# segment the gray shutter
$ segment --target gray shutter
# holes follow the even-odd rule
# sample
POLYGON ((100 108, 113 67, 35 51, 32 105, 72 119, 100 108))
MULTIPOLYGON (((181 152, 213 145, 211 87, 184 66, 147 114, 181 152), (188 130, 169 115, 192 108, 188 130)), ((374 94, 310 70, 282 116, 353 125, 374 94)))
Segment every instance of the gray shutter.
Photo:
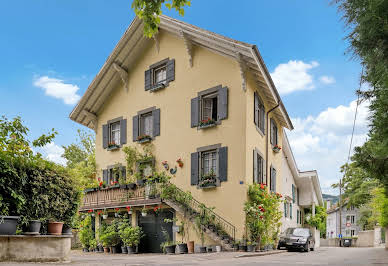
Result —
POLYGON ((267 169, 266 162, 263 158, 262 162, 263 160, 263 178, 262 182, 266 184, 267 185, 268 185, 267 174, 267 169))
POLYGON ((272 117, 270 120, 270 142, 273 146, 274 144, 274 137, 273 139, 274 133, 273 127, 274 125, 272 117))
POLYGON ((134 142, 138 140, 137 139, 139 135, 139 116, 137 115, 133 117, 133 140, 134 142))
POLYGON ((145 90, 150 90, 152 87, 152 69, 148 69, 150 70, 146 70, 145 73, 145 90))
POLYGON ((103 147, 105 150, 108 146, 108 125, 106 124, 102 126, 102 130, 103 142, 103 147))
POLYGON ((198 97, 191 99, 191 127, 197 127, 199 124, 199 97, 198 97))
POLYGON ((191 185, 198 185, 199 177, 199 152, 194 152, 196 153, 191 153, 191 185))
POLYGON ((284 202, 284 217, 287 217, 287 204, 288 203, 284 202))
POLYGON ((253 182, 255 183, 259 183, 258 180, 258 172, 257 157, 257 153, 254 149, 253 152, 253 182))
POLYGON ((292 219, 292 203, 290 203, 290 219, 292 219))
POLYGON ((272 177, 273 175, 272 180, 272 186, 273 190, 271 191, 276 192, 276 170, 273 168, 272 172, 273 170, 273 174, 272 177))
POLYGON ((108 183, 108 171, 109 170, 105 169, 103 171, 103 182, 107 183, 106 184, 106 185, 110 185, 108 183))
POLYGON ((219 180, 222 182, 227 181, 227 177, 228 159, 228 151, 227 147, 222 147, 218 149, 219 165, 218 173, 219 175, 219 180))
POLYGON ((218 104, 217 108, 218 116, 218 120, 222 120, 227 118, 228 114, 228 89, 227 87, 223 87, 218 90, 218 104))
POLYGON ((299 190, 297 187, 296 191, 297 195, 297 205, 299 205, 299 190))
POLYGON ((121 173, 124 180, 126 180, 126 167, 124 166, 119 167, 121 168, 121 173))
POLYGON ((258 97, 257 92, 254 92, 254 121, 255 125, 259 126, 259 120, 258 113, 259 105, 259 101, 258 97))
POLYGON ((127 121, 126 119, 122 119, 120 122, 120 144, 126 144, 127 142, 127 121))
POLYGON ((153 137, 158 136, 160 136, 160 109, 156 109, 152 111, 153 121, 153 137))
POLYGON ((265 108, 263 104, 261 102, 261 106, 259 108, 261 109, 260 113, 261 117, 262 124, 261 122, 260 128, 264 134, 265 130, 266 121, 265 116, 265 108))
POLYGON ((174 81, 175 79, 175 59, 172 59, 167 62, 166 71, 166 78, 167 82, 174 81))
POLYGON ((295 188, 293 183, 292 186, 292 202, 295 203, 295 188))

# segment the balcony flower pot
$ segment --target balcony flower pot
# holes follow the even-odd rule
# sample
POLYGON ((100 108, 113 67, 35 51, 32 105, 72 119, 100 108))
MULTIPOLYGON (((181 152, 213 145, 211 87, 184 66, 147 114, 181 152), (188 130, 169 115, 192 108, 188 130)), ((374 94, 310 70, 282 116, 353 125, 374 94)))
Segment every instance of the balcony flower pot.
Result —
POLYGON ((83 248, 83 252, 86 252, 84 253, 89 252, 89 249, 87 248, 83 248))
POLYGON ((170 246, 166 246, 165 248, 165 252, 168 254, 175 254, 176 245, 172 245, 170 246))
POLYGON ((188 245, 185 243, 181 244, 178 244, 178 253, 181 254, 187 254, 188 252, 188 245))
POLYGON ((61 222, 54 222, 50 221, 48 224, 48 234, 53 235, 61 235, 62 233, 63 223, 61 222))
POLYGON ((62 235, 72 235, 72 230, 71 226, 70 226, 66 224, 64 224, 62 230, 62 235))
POLYGON ((207 248, 207 252, 210 253, 214 252, 213 251, 213 247, 212 246, 208 246, 207 248))
POLYGON ((103 219, 107 219, 108 218, 108 214, 104 214, 102 215, 103 219))
POLYGON ((247 246, 243 244, 240 244, 238 250, 242 252, 246 252, 247 250, 247 246))
POLYGON ((104 252, 105 253, 109 253, 110 252, 110 248, 109 247, 105 247, 103 248, 104 252))
POLYGON ((188 249, 188 253, 194 253, 194 241, 188 241, 187 245, 188 249))
POLYGON ((136 254, 137 252, 137 247, 135 246, 127 246, 127 250, 128 254, 136 254))
POLYGON ((86 188, 85 190, 84 188, 84 193, 88 193, 93 192, 97 189, 95 188, 86 188))
POLYGON ((126 189, 128 185, 126 184, 120 184, 120 189, 126 189))
POLYGON ((145 179, 139 179, 138 178, 137 183, 139 186, 144 186, 144 185, 146 181, 145 179))
POLYGON ((147 216, 147 212, 141 212, 141 214, 143 217, 147 216))
POLYGON ((148 135, 143 135, 145 136, 140 136, 137 138, 137 142, 141 144, 143 143, 147 143, 151 141, 152 139, 152 137, 148 135))
POLYGON ((98 248, 98 252, 103 253, 104 251, 104 247, 101 245, 99 245, 98 248))
POLYGON ((27 225, 23 226, 23 234, 28 235, 38 235, 40 234, 41 222, 42 221, 36 220, 31 220, 27 225))
POLYGON ((19 217, 20 216, 0 216, 0 235, 14 235, 16 232, 17 225, 19 217))
POLYGON ((127 247, 125 246, 121 246, 121 250, 123 254, 127 254, 128 252, 127 247))
POLYGON ((115 150, 120 148, 120 145, 118 145, 114 143, 109 143, 108 146, 107 150, 110 151, 115 150))
POLYGON ((199 248, 199 252, 202 253, 206 253, 207 252, 207 248, 202 246, 200 247, 199 248))
POLYGON ((131 183, 127 185, 127 187, 133 190, 136 189, 137 184, 135 183, 131 183))
POLYGON ((199 129, 203 129, 212 127, 216 126, 216 121, 213 119, 208 119, 200 121, 198 128, 199 129))
POLYGON ((114 254, 119 253, 117 251, 117 247, 115 246, 111 246, 110 249, 111 253, 114 254))

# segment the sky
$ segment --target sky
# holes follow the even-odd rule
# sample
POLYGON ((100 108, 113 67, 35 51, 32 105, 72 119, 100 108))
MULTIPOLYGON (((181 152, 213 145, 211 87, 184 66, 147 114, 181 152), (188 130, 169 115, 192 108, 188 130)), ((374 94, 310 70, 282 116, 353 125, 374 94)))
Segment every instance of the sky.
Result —
MULTIPOLYGON (((173 11, 163 10, 165 14, 214 32, 242 41, 257 45, 293 122, 295 129, 287 132, 299 170, 317 169, 323 193, 339 194, 329 186, 340 179, 339 167, 346 162, 357 98, 355 92, 359 85, 361 66, 347 51, 349 46, 345 39, 346 30, 336 7, 323 0, 286 0, 260 1, 192 0, 192 4, 186 10, 183 18, 173 11)), ((0 2, 0 114, 12 118, 20 115, 30 131, 30 138, 34 139, 54 128, 59 132, 54 142, 40 150, 47 159, 64 164, 62 145, 68 145, 76 140, 76 129, 85 129, 69 119, 69 114, 99 70, 134 17, 134 13, 130 6, 132 0, 57 0, 15 0, 0 2)), ((368 121, 367 102, 359 106, 353 145, 360 145, 367 139, 368 121)))

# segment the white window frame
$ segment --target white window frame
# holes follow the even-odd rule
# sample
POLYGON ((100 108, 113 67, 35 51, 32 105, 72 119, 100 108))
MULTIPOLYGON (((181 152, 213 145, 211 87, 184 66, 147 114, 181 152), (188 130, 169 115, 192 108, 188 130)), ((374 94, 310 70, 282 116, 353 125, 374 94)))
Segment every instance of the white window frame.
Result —
POLYGON ((218 110, 214 111, 216 112, 214 115, 213 111, 214 107, 213 109, 214 98, 217 102, 217 106, 219 104, 218 101, 218 92, 214 92, 206 95, 201 96, 200 99, 200 106, 201 104, 200 113, 200 121, 205 120, 209 118, 214 120, 217 121, 218 121, 218 110), (210 118, 209 116, 205 116, 205 101, 209 101, 210 103, 210 118))
POLYGON ((153 85, 164 84, 167 80, 167 64, 165 63, 161 65, 154 68, 153 69, 152 71, 153 75, 153 85), (165 72, 163 73, 162 74, 162 78, 164 75, 164 79, 158 80, 158 76, 157 72, 160 71, 165 72))
POLYGON ((139 136, 150 135, 148 136, 152 137, 153 129, 153 117, 152 112, 153 111, 142 114, 139 115, 139 136), (146 130, 145 119, 147 118, 150 117, 150 127, 148 130, 151 132, 146 132, 146 130))
POLYGON ((116 121, 109 124, 109 143, 115 143, 116 145, 120 145, 121 134, 120 129, 121 129, 121 125, 120 121, 116 121), (116 133, 118 133, 117 141, 114 141, 114 133, 118 132, 116 133), (113 129, 113 126, 116 125, 119 127, 117 129, 113 129))
POLYGON ((204 151, 200 153, 201 158, 201 178, 204 174, 205 175, 210 173, 211 169, 213 169, 215 175, 217 176, 218 170, 218 154, 217 150, 207 150, 209 151, 204 151), (209 160, 209 168, 207 172, 205 172, 205 156, 209 155, 208 162, 209 160))

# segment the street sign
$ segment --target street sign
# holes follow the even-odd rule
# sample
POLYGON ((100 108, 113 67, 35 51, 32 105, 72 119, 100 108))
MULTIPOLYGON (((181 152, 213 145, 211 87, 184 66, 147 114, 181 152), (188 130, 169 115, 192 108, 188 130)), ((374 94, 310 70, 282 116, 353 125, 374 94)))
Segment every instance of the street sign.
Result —
POLYGON ((349 227, 351 226, 351 223, 347 222, 349 223, 346 223, 346 226, 349 227))
POLYGON ((342 234, 338 234, 340 235, 337 237, 342 238, 342 234))

